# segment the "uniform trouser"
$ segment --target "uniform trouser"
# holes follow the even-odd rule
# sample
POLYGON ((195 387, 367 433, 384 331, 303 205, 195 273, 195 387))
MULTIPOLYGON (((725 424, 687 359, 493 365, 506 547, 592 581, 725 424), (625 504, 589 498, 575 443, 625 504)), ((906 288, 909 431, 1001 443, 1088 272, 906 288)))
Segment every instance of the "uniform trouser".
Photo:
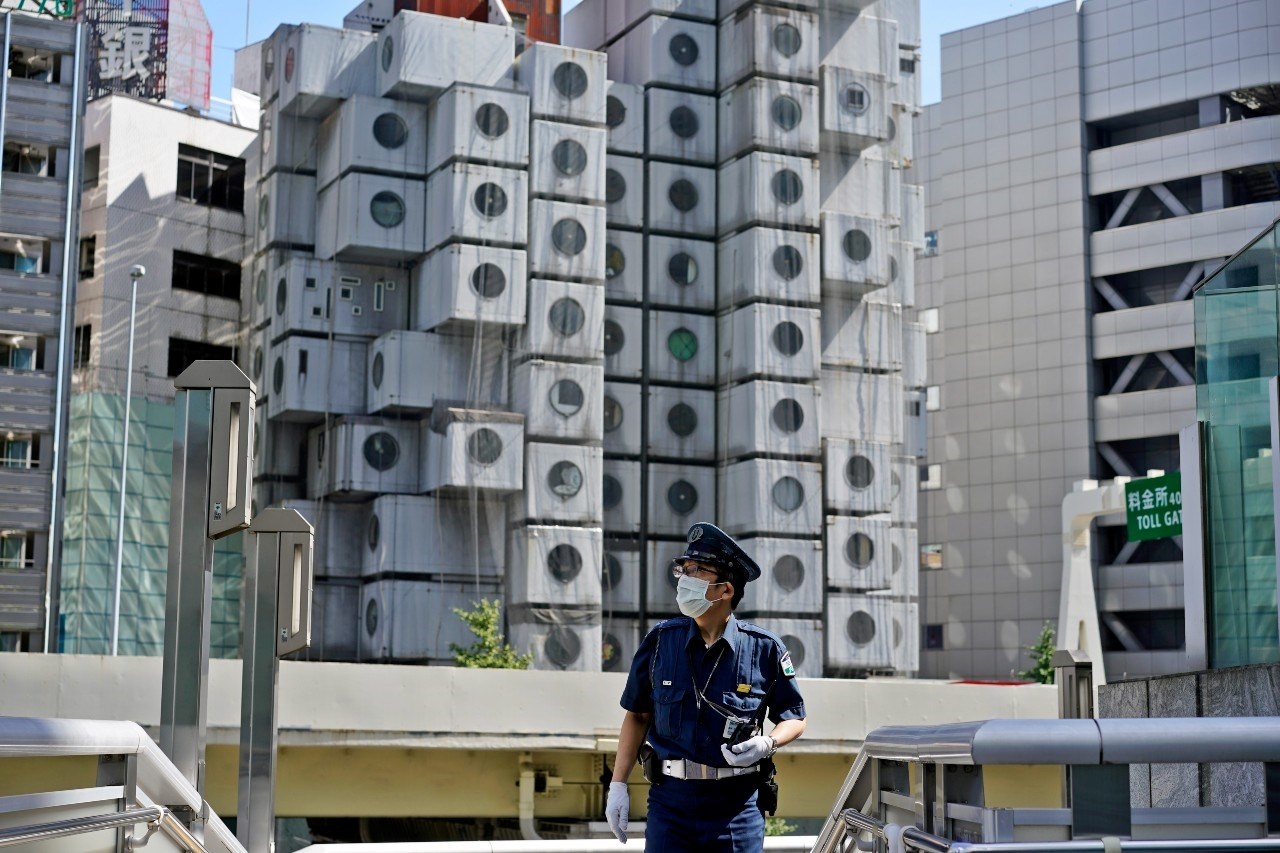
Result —
POLYGON ((649 853, 676 853, 680 851, 731 851, 735 853, 757 853, 763 850, 764 820, 756 805, 759 773, 729 779, 690 781, 668 778, 650 788, 645 831, 645 850, 649 853))

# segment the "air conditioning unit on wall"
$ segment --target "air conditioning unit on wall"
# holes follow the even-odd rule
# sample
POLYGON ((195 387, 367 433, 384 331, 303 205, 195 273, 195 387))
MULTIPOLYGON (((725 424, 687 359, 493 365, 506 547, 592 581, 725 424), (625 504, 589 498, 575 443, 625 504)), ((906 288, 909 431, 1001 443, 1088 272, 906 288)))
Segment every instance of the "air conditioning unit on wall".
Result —
POLYGON ((523 493, 513 498, 510 521, 517 523, 527 521, 544 523, 601 525, 602 519, 601 490, 603 453, 600 447, 538 443, 529 442, 525 449, 525 472, 523 493))
POLYGON ((718 319, 718 349, 721 354, 719 372, 721 382, 757 377, 796 381, 810 381, 817 378, 819 367, 819 311, 813 309, 756 303, 740 308, 718 319))
POLYGON ((709 390, 659 386, 649 386, 649 411, 648 450, 650 457, 715 462, 716 441, 715 424, 716 402, 715 391, 709 390))
POLYGON ((717 251, 718 307, 722 309, 741 303, 763 300, 805 304, 817 303, 820 296, 820 256, 818 235, 799 231, 757 227, 747 229, 719 242, 717 251))
POLYGON ((605 383, 602 411, 605 453, 617 455, 638 456, 641 451, 641 386, 637 383, 609 381, 605 383))
POLYGON ((827 439, 824 443, 824 463, 826 486, 826 507, 832 510, 865 514, 890 512, 892 504, 892 469, 890 461, 891 444, 834 439, 827 439))
POLYGON ((604 53, 543 42, 531 43, 519 56, 514 66, 516 84, 530 94, 532 115, 536 118, 603 126, 606 119, 606 94, 609 81, 604 53))
POLYGON ((719 470, 719 513, 727 532, 736 537, 753 533, 762 535, 779 534, 819 538, 822 526, 822 472, 819 464, 776 459, 752 459, 730 464, 719 470))
POLYGON ((716 477, 715 467, 684 464, 654 464, 649 465, 648 533, 652 535, 682 537, 695 522, 711 517, 715 511, 716 477))
POLYGON ((528 176, 524 171, 455 162, 432 174, 426 182, 426 226, 424 251, 430 251, 447 242, 473 242, 489 245, 522 247, 528 236, 528 176))
POLYGON ((747 584, 737 612, 752 621, 756 613, 781 614, 803 614, 819 618, 823 608, 823 562, 822 541, 816 540, 745 537, 738 542, 761 568, 761 577, 755 582, 747 584))
POLYGON ((819 46, 818 17, 814 12, 755 5, 721 21, 718 29, 719 87, 722 91, 750 76, 778 77, 803 82, 816 82, 818 74, 819 46))
POLYGON ((267 393, 267 413, 273 420, 312 423, 322 422, 329 415, 360 415, 366 412, 365 376, 367 345, 363 342, 330 340, 289 335, 269 347, 266 356, 268 376, 267 393))
POLYGON ((602 535, 600 528, 587 528, 531 525, 513 528, 509 534, 506 589, 508 605, 563 606, 579 607, 599 606, 601 602, 602 535))
POLYGON ((531 360, 518 365, 512 372, 512 407, 525 416, 525 432, 531 440, 563 440, 600 442, 603 438, 603 366, 538 360, 531 360))
POLYGON ((462 579, 479 577, 487 583, 501 578, 505 561, 505 507, 501 500, 472 495, 453 497, 409 495, 381 495, 367 506, 365 524, 356 533, 351 543, 360 553, 363 576, 370 578, 391 575, 447 575, 462 579))
POLYGON ((350 171, 421 177, 426 172, 427 126, 427 109, 423 106, 389 99, 357 96, 344 102, 321 124, 316 142, 318 187, 322 189, 350 171))
POLYGON ((717 161, 723 163, 751 150, 767 150, 790 154, 816 155, 819 150, 819 91, 818 86, 754 76, 722 93, 718 100, 718 128, 717 161))
POLYGON ((716 244, 710 241, 681 237, 652 235, 647 238, 649 305, 680 310, 715 310, 716 261, 716 244))
POLYGON ((716 91, 716 25, 660 15, 649 15, 607 48, 610 73, 619 81, 647 86, 654 84, 695 91, 712 92, 716 91))
POLYGON ((604 459, 601 494, 602 492, 603 526, 608 535, 631 535, 640 532, 641 503, 640 462, 604 459))
POLYGON ((888 590, 891 585, 893 558, 891 524, 888 515, 859 517, 839 516, 828 516, 826 522, 827 586, 848 590, 888 590))
POLYGON ((509 89, 483 87, 460 83, 451 87, 429 106, 427 157, 427 171, 432 172, 453 161, 466 161, 494 166, 523 167, 529 163, 529 99, 527 94, 509 89))
POLYGON ((515 32, 512 28, 435 15, 401 12, 378 35, 377 92, 384 97, 430 100, 458 82, 484 86, 498 86, 509 74, 515 53, 515 32))
POLYGON ((645 154, 651 158, 680 161, 694 164, 713 165, 716 161, 716 100, 714 96, 654 87, 646 90, 645 97, 648 123, 645 141, 645 154))
POLYGON ((528 283, 528 316, 526 324, 520 333, 516 350, 518 357, 545 357, 560 360, 596 361, 602 358, 606 309, 605 290, 598 285, 534 279, 528 283))
POLYGON ((413 328, 420 331, 443 330, 468 330, 476 324, 500 326, 524 325, 526 312, 527 259, 524 250, 505 249, 465 244, 450 244, 432 253, 413 270, 414 304, 413 328))
POLYGON ((401 261, 423 253, 423 181, 402 177, 351 173, 328 186, 319 195, 315 243, 317 257, 362 262, 385 263, 401 261))
POLYGON ((719 392, 717 433, 723 444, 722 455, 729 459, 764 454, 816 457, 820 451, 819 412, 817 386, 810 384, 777 382, 757 380, 743 383, 719 392))
POLYGON ((310 499, 328 497, 343 499, 359 499, 382 493, 414 494, 419 489, 418 428, 416 423, 365 417, 343 416, 328 427, 322 426, 312 429, 308 438, 307 492, 310 499))
POLYGON ((452 403, 463 401, 474 407, 498 407, 506 405, 509 374, 509 358, 503 337, 493 332, 479 337, 470 335, 402 331, 387 333, 369 344, 368 407, 371 412, 419 413, 433 407, 437 401, 452 403), (423 365, 434 365, 433 370, 423 372, 423 365))
POLYGON ((530 163, 530 193, 536 197, 554 198, 575 202, 595 204, 604 201, 604 174, 607 131, 603 128, 591 128, 558 122, 535 120, 532 127, 530 163))
POLYGON ((469 493, 476 490, 498 493, 516 492, 522 489, 524 433, 523 419, 520 414, 436 406, 428 419, 421 422, 421 491, 428 493, 469 493))

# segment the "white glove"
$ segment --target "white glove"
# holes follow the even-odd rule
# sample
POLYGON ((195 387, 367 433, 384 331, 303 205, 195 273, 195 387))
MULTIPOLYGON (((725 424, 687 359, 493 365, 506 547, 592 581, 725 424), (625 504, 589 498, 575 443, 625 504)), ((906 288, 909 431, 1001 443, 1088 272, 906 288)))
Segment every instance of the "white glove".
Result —
POLYGON ((737 767, 746 767, 754 765, 773 754, 776 748, 774 740, 769 736, 757 735, 741 743, 730 746, 721 744, 721 751, 726 761, 731 765, 737 767))
POLYGON ((625 844, 627 840, 626 831, 628 827, 629 815, 629 796, 627 782, 610 781, 605 813, 608 824, 620 842, 625 844))

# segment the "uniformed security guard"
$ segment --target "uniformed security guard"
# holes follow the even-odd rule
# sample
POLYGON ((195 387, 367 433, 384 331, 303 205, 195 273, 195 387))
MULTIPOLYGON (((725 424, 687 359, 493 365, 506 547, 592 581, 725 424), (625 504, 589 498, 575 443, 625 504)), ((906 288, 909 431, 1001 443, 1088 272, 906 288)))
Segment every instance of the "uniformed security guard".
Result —
POLYGON ((684 616, 661 622, 648 633, 635 654, 621 702, 626 711, 605 812, 611 828, 624 844, 630 810, 626 779, 643 748, 650 786, 645 837, 647 851, 762 851, 765 821, 756 800, 765 775, 762 763, 805 731, 805 711, 789 654, 778 636, 733 616, 747 583, 760 577, 760 568, 732 538, 710 523, 700 522, 689 528, 685 552, 671 562, 671 570, 678 579, 676 601, 684 616), (765 716, 775 724, 767 736, 760 731, 765 716))

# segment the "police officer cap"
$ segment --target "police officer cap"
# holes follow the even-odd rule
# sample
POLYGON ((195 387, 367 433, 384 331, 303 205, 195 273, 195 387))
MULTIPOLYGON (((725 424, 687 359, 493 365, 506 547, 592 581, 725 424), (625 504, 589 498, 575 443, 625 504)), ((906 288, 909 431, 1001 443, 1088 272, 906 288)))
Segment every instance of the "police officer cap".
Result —
POLYGON ((728 569, 736 573, 743 572, 748 582, 758 579, 761 574, 760 568, 750 556, 727 534, 714 525, 706 522, 698 522, 688 529, 686 549, 681 558, 702 561, 728 569))

